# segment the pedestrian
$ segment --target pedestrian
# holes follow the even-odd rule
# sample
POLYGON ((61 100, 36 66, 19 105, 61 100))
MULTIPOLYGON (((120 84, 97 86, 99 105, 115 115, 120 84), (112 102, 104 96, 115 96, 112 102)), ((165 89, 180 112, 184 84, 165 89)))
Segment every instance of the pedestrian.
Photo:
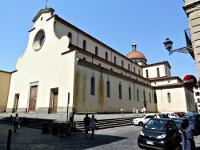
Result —
POLYGON ((14 130, 14 132, 16 132, 19 126, 19 119, 18 114, 17 112, 13 120, 14 130))
POLYGON ((136 116, 138 117, 139 110, 136 108, 136 116))
POLYGON ((69 129, 68 133, 69 131, 69 135, 71 135, 72 131, 74 134, 75 130, 74 119, 75 112, 73 110, 71 113, 70 111, 69 118, 69 124, 68 125, 69 129))
POLYGON ((189 125, 187 129, 186 129, 188 132, 188 137, 190 142, 191 148, 191 150, 196 150, 195 142, 194 139, 193 135, 194 125, 191 123, 189 123, 189 125))
POLYGON ((120 110, 121 114, 123 114, 123 110, 124 111, 122 107, 120 110))
POLYGON ((84 118, 84 123, 85 133, 86 137, 87 137, 90 126, 90 118, 87 113, 84 118))
POLYGON ((189 134, 190 134, 187 128, 189 127, 189 121, 186 119, 185 118, 182 122, 181 126, 182 128, 182 150, 191 150, 191 144, 189 138, 189 134))
POLYGON ((13 120, 13 116, 11 114, 8 121, 10 121, 8 123, 11 128, 12 126, 13 120))
POLYGON ((92 132, 91 137, 92 140, 94 137, 94 133, 96 126, 97 119, 93 116, 95 115, 93 114, 91 119, 90 120, 90 127, 92 132))
POLYGON ((146 107, 144 107, 143 110, 144 114, 146 114, 146 107))

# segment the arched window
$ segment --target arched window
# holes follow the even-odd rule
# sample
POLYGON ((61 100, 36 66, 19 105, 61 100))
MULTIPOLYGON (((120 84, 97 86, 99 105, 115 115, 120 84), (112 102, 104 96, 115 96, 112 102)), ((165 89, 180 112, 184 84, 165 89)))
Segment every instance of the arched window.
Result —
POLYGON ((68 33, 69 43, 72 43, 72 33, 70 32, 68 33))
POLYGON ((151 104, 151 93, 149 93, 149 101, 151 104))
POLYGON ((95 78, 93 77, 91 77, 91 95, 95 95, 95 78))
POLYGON ((167 93, 168 103, 171 103, 171 94, 169 92, 167 93))
POLYGON ((154 94, 154 103, 157 103, 157 96, 155 91, 154 94))
POLYGON ((144 106, 146 109, 146 94, 144 90, 143 92, 143 96, 144 100, 143 98, 144 102, 143 100, 144 106))
POLYGON ((122 87, 120 82, 119 87, 119 99, 122 99, 122 87))
POLYGON ((137 101, 139 101, 139 90, 137 88, 137 101))
POLYGON ((108 60, 108 52, 105 52, 105 59, 108 60))
POLYGON ((95 50, 95 55, 99 56, 98 55, 98 47, 96 45, 95 50))
POLYGON ((121 64, 121 66, 124 67, 124 63, 122 59, 121 64))
POLYGON ((130 70, 130 64, 128 64, 128 70, 130 70))
POLYGON ((107 84, 107 97, 110 97, 110 81, 108 79, 107 84))
POLYGON ((129 90, 129 100, 131 100, 131 89, 130 86, 128 92, 129 90))
POLYGON ((157 77, 160 77, 160 72, 158 67, 157 70, 157 77))
POLYGON ((116 63, 117 59, 116 61, 116 56, 114 56, 114 64, 116 64, 116 63))
POLYGON ((83 49, 86 50, 87 44, 86 40, 83 40, 83 49))

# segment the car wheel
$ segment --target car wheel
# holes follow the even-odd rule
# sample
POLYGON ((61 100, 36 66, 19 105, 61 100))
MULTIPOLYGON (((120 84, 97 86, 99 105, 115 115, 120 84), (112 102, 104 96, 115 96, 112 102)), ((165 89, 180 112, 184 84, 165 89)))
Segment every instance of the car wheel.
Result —
POLYGON ((143 122, 139 122, 139 126, 143 126, 143 122))

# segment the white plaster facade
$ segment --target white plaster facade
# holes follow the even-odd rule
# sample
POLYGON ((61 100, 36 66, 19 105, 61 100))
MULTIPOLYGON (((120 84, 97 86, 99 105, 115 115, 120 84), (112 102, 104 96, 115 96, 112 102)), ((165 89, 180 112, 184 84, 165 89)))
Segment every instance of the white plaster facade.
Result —
POLYGON ((32 87, 37 87, 34 99, 36 102, 34 112, 43 113, 51 113, 52 107, 52 89, 56 89, 57 96, 57 104, 53 104, 56 108, 55 113, 63 113, 67 111, 68 101, 68 96, 70 95, 69 109, 75 108, 77 112, 96 112, 107 113, 120 112, 121 107, 125 112, 131 112, 136 109, 140 109, 146 107, 148 112, 167 111, 194 111, 193 103, 191 103, 193 97, 191 89, 185 88, 179 77, 171 77, 170 70, 170 66, 168 62, 163 62, 147 65, 146 60, 135 62, 98 40, 54 14, 54 10, 49 8, 40 11, 33 20, 33 29, 30 31, 28 44, 24 54, 19 59, 16 66, 16 71, 12 75, 9 96, 8 100, 7 111, 12 111, 15 104, 15 95, 19 94, 19 101, 17 107, 17 112, 30 112, 30 95, 32 87), (171 100, 168 104, 166 93, 171 93, 171 100), (149 73, 148 79, 145 73, 147 69, 149 73), (157 68, 159 68, 159 78, 157 75, 157 68), (175 109, 180 102, 179 109, 175 109))

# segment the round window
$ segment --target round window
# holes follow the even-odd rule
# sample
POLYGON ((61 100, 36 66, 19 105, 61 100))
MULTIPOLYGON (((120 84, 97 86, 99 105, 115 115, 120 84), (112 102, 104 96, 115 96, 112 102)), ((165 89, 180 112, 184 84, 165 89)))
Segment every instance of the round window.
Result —
POLYGON ((45 34, 43 30, 39 30, 36 35, 34 39, 33 46, 34 50, 37 51, 41 49, 45 41, 45 34))

